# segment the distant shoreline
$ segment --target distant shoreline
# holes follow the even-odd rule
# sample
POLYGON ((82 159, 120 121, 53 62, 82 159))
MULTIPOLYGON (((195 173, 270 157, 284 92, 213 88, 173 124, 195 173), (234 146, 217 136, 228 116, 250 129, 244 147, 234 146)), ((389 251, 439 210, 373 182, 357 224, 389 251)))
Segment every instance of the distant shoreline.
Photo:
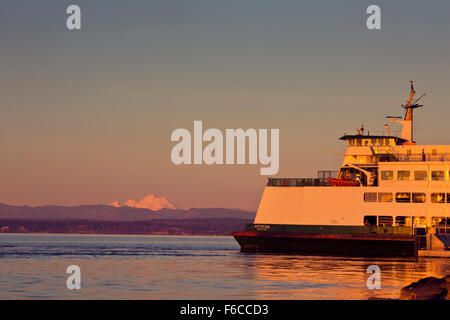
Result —
POLYGON ((251 223, 251 220, 238 218, 192 218, 190 219, 155 219, 140 221, 112 221, 80 219, 0 219, 0 233, 31 234, 76 234, 80 235, 87 234, 124 235, 153 235, 220 236, 229 236, 230 232, 243 229, 247 223, 251 223))
POLYGON ((210 235, 194 234, 196 235, 190 234, 104 234, 96 233, 98 234, 91 233, 93 234, 85 233, 55 233, 33 232, 28 233, 12 232, 0 232, 0 235, 46 235, 63 236, 67 235, 82 236, 144 236, 142 237, 149 236, 163 236, 186 237, 233 237, 229 234, 225 235, 210 235))

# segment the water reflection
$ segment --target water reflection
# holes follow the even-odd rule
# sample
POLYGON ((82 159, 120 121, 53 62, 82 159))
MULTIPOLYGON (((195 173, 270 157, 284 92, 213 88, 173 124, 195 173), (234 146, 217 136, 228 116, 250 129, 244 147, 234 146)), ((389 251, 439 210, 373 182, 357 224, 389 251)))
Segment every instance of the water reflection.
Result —
POLYGON ((423 277, 432 276, 443 277, 450 269, 450 261, 443 259, 410 259, 371 259, 313 256, 305 256, 261 255, 245 255, 245 262, 242 266, 242 271, 246 272, 246 276, 255 280, 255 289, 252 295, 262 299, 286 298, 291 299, 366 299, 370 297, 383 297, 398 298, 402 287, 423 277), (381 290, 367 290, 366 282, 370 274, 365 273, 369 265, 378 265, 381 270, 381 290))
POLYGON ((11 235, 0 234, 0 299, 40 298, 47 299, 249 299, 366 299, 370 297, 387 297, 398 298, 401 287, 427 276, 443 277, 450 268, 450 259, 371 259, 313 256, 247 254, 239 253, 239 247, 231 237, 203 237, 68 235, 11 235), (66 289, 66 267, 72 263, 80 266, 82 274, 82 288, 79 292, 66 289), (381 269, 381 290, 370 290, 366 289, 367 266, 377 264, 381 269))

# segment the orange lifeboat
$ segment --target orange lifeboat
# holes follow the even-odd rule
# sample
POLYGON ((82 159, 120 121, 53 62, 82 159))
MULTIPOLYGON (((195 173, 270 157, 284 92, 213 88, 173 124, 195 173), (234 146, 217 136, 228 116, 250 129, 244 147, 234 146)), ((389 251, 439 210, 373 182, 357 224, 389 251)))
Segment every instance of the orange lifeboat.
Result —
POLYGON ((360 182, 358 181, 352 180, 336 179, 332 178, 328 178, 328 180, 332 185, 333 186, 359 186, 360 182))

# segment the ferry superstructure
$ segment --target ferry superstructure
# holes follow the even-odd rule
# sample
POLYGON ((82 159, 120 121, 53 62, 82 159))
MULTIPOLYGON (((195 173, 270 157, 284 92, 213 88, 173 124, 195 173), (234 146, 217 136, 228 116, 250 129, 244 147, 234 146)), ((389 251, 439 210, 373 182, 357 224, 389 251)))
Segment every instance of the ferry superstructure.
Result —
POLYGON ((362 128, 358 128, 355 134, 344 134, 340 139, 346 142, 347 147, 342 164, 338 171, 319 171, 319 178, 269 178, 253 223, 246 226, 246 230, 232 233, 244 252, 290 252, 361 255, 406 256, 417 254, 417 248, 426 247, 427 234, 450 234, 450 145, 418 145, 413 138, 413 130, 414 110, 423 106, 417 103, 422 97, 414 100, 415 92, 412 80, 408 102, 402 106, 405 110, 405 117, 390 117, 390 122, 399 124, 402 128, 400 136, 391 135, 389 123, 385 125, 385 133, 381 135, 371 135, 362 128))

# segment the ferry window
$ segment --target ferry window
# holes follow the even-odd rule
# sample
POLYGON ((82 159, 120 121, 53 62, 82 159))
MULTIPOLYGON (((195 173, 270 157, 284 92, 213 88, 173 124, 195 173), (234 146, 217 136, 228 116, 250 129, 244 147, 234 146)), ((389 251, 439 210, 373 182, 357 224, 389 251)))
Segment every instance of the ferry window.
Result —
POLYGON ((419 217, 415 216, 413 218, 414 224, 426 224, 426 217, 422 216, 419 217))
POLYGON ((450 203, 450 193, 447 193, 447 203, 450 203))
POLYGON ((433 180, 444 180, 444 171, 432 171, 431 178, 433 180))
POLYGON ((424 193, 412 193, 412 202, 415 203, 425 203, 426 199, 426 194, 424 193))
POLYGON ((432 152, 431 152, 433 156, 436 156, 437 154, 437 150, 436 149, 432 149, 432 152))
POLYGON ((393 224, 393 217, 391 216, 379 216, 378 219, 378 225, 381 226, 392 226, 393 224))
POLYGON ((397 171, 397 180, 410 180, 410 171, 397 171))
POLYGON ((378 140, 375 139, 371 139, 371 143, 372 145, 376 145, 376 141, 378 140))
POLYGON ((377 202, 377 193, 375 192, 367 192, 365 193, 364 194, 364 201, 367 202, 377 202))
POLYGON ((410 203, 411 201, 411 195, 410 193, 402 192, 398 192, 400 193, 396 193, 396 202, 401 203, 410 203))
POLYGON ((406 224, 407 217, 403 216, 397 216, 395 220, 396 225, 401 226, 405 226, 406 224))
POLYGON ((385 145, 390 145, 390 143, 389 139, 384 139, 385 145))
POLYGON ((380 193, 382 192, 378 193, 378 202, 392 202, 393 200, 393 194, 391 193, 380 193))
POLYGON ((407 155, 411 155, 412 154, 412 150, 410 149, 407 150, 407 155))
POLYGON ((431 202, 434 203, 445 203, 445 193, 432 193, 431 196, 431 202))
POLYGON ((393 180, 393 171, 381 171, 381 180, 393 180))
POLYGON ((356 139, 357 145, 357 146, 361 146, 362 144, 362 139, 356 139))
POLYGON ((427 180, 427 171, 423 170, 419 170, 421 171, 414 171, 414 180, 419 180, 424 181, 422 180, 427 180))
POLYGON ((377 139, 377 144, 379 145, 383 145, 384 139, 377 139))
POLYGON ((439 233, 446 233, 446 231, 450 226, 450 218, 442 217, 431 217, 431 225, 436 228, 440 228, 435 230, 438 232, 439 233))
POLYGON ((437 227, 441 225, 445 225, 445 217, 432 217, 431 219, 431 223, 433 227, 437 227))
POLYGON ((364 216, 364 225, 368 226, 372 225, 376 226, 377 224, 377 216, 364 216))

